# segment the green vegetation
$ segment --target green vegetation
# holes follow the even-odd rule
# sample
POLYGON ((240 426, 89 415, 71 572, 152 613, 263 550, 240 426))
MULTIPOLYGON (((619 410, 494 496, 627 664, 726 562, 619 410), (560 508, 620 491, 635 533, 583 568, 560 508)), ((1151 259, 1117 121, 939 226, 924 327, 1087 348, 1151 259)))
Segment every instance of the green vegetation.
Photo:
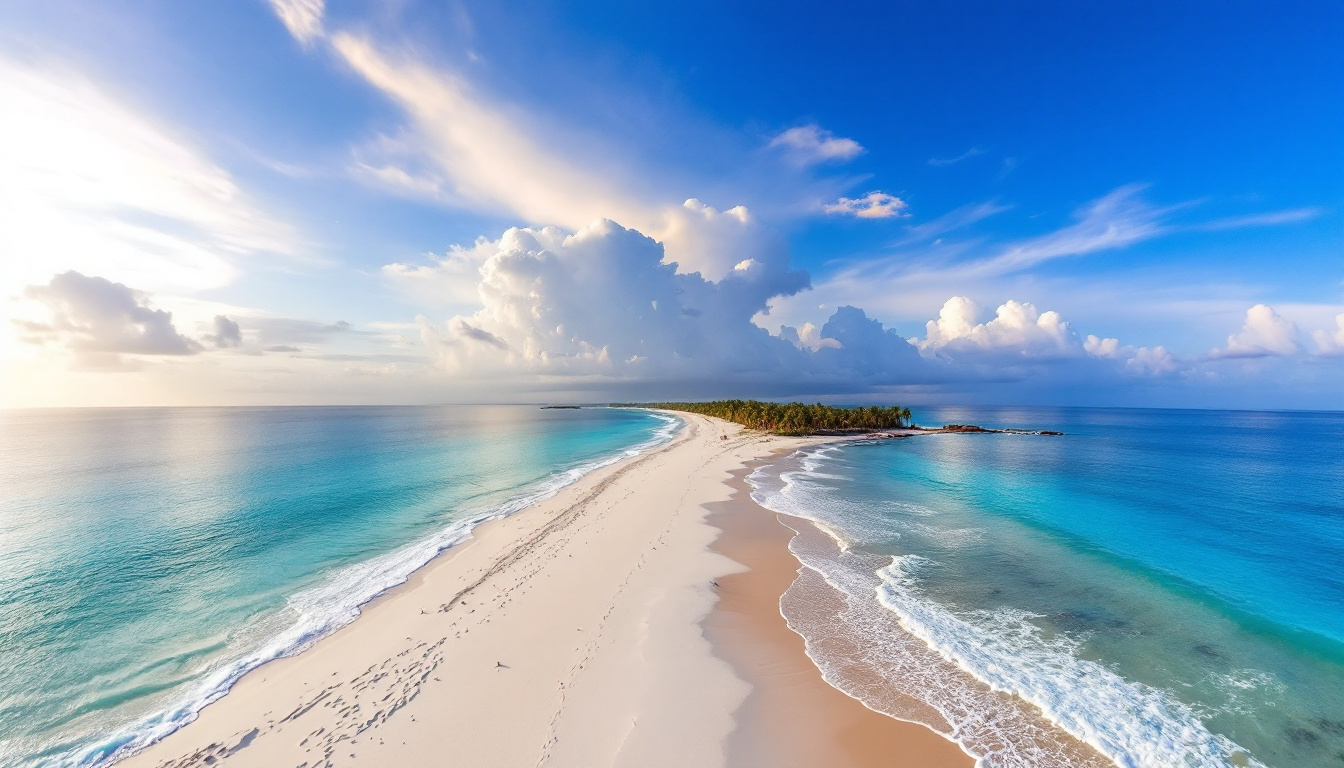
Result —
POLYGON ((782 435, 805 435, 820 432, 861 432, 904 427, 909 424, 911 413, 908 408, 874 406, 851 408, 839 408, 819 404, 809 405, 802 403, 781 404, 748 400, 728 400, 730 401, 624 404, 633 407, 645 407, 696 413, 728 420, 750 428, 782 435))

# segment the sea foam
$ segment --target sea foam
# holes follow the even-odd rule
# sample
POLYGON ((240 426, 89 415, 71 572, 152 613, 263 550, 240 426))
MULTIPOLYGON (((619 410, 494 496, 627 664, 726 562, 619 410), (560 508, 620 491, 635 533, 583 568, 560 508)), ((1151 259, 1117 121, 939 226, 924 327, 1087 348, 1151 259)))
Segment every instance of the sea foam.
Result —
MULTIPOLYGON (((1209 732, 1193 710, 1165 691, 1124 679, 1103 665, 1078 657, 1078 643, 1061 634, 1047 638, 1031 621, 1033 615, 1011 611, 959 611, 929 599, 919 589, 920 571, 933 563, 915 554, 883 558, 854 551, 846 538, 870 540, 875 533, 894 538, 892 531, 847 530, 846 523, 872 526, 848 519, 837 491, 822 489, 810 481, 837 475, 821 471, 836 445, 801 451, 773 467, 764 467, 749 477, 755 500, 771 510, 812 521, 826 536, 801 530, 789 546, 805 567, 780 604, 789 625, 806 639, 808 652, 829 682, 877 711, 930 726, 957 741, 984 766, 1073 766, 1097 760, 1051 726, 1090 746, 1114 764, 1130 768, 1261 766, 1228 738, 1209 732)), ((934 511, 914 508, 905 512, 927 517, 934 511)), ((974 540, 973 529, 956 533, 974 540)))

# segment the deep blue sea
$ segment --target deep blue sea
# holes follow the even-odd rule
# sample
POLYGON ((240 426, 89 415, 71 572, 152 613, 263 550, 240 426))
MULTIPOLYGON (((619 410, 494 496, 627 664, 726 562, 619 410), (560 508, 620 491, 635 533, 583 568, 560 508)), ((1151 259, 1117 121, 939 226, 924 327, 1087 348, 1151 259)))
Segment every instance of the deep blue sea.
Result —
POLYGON ((376 408, 198 408, 20 411, 0 412, 0 764, 7 766, 92 766, 180 726, 248 670, 270 659, 290 654, 355 618, 360 605, 397 583, 483 520, 521 509, 593 469, 666 439, 679 422, 645 412, 607 409, 540 410, 535 407, 380 407, 376 408))
POLYGON ((1068 765, 1068 747, 1039 726, 1039 713, 1121 765, 1159 767, 1244 765, 1308 768, 1344 765, 1344 413, 1275 413, 1151 410, 938 408, 915 411, 919 424, 963 423, 1064 431, 1063 437, 999 434, 928 435, 899 440, 861 441, 805 451, 755 473, 756 498, 769 507, 818 522, 828 536, 807 532, 794 539, 794 550, 808 567, 782 604, 791 624, 809 640, 809 652, 833 683, 880 710, 943 729, 993 766, 1068 765))

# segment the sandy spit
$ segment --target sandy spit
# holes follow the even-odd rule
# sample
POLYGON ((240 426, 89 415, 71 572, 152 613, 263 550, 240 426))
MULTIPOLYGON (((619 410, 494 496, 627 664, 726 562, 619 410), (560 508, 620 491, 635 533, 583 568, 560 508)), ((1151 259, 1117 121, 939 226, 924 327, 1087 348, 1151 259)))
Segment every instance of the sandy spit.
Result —
POLYGON ((434 560, 406 583, 365 607, 359 619, 295 657, 272 662, 251 672, 193 723, 119 764, 119 768, 218 766, 598 766, 765 766, 970 765, 967 756, 929 730, 880 716, 826 685, 779 614, 777 601, 798 568, 786 548, 789 532, 754 505, 725 513, 748 463, 810 441, 751 434, 723 421, 683 415, 689 423, 670 444, 596 472, 519 514, 478 527, 471 539, 434 560), (762 712, 797 739, 796 760, 780 762, 762 749, 762 712), (862 762, 895 749, 910 759, 862 762), (773 682, 761 676, 762 657, 778 672, 773 682), (739 618, 737 630, 726 630, 724 610, 739 618))

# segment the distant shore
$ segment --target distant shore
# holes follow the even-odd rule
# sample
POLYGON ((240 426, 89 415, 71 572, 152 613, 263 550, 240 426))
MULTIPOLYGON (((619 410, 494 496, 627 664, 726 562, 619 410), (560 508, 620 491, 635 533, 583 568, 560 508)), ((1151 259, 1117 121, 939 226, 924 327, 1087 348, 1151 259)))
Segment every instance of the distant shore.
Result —
POLYGON ((773 453, 829 439, 768 436, 702 416, 679 414, 688 424, 670 444, 593 473, 526 511, 479 527, 469 542, 453 548, 363 610, 361 618, 297 656, 265 665, 243 678, 228 695, 205 709, 198 720, 119 764, 126 766, 243 766, 428 765, 717 766, 721 765, 970 766, 973 760, 932 730, 879 715, 826 684, 780 616, 779 599, 799 567, 786 548, 791 533, 747 496, 741 481, 748 465, 773 453))

